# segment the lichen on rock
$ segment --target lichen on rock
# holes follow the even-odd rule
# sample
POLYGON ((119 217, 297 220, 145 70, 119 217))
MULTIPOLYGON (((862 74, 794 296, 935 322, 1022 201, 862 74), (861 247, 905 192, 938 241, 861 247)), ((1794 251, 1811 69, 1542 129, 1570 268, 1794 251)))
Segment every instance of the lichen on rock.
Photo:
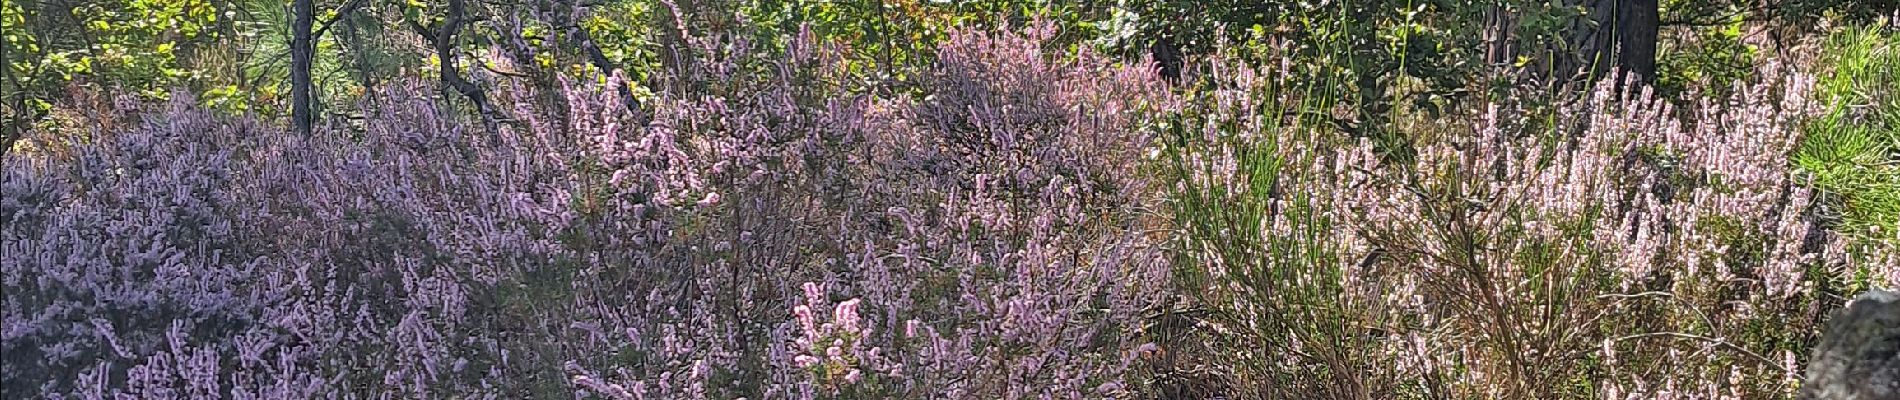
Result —
POLYGON ((1813 354, 1799 398, 1817 400, 1900 400, 1900 292, 1874 290, 1860 295, 1847 307, 1839 311, 1829 323, 1825 334, 1813 354))

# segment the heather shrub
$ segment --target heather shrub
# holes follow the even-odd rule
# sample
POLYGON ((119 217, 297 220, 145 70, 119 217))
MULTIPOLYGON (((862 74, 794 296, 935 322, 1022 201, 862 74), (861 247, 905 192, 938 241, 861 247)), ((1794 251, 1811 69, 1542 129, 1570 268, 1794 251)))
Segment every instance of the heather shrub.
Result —
POLYGON ((1038 24, 1021 33, 955 32, 939 49, 938 64, 924 79, 929 90, 923 99, 894 104, 884 126, 872 126, 870 169, 873 197, 900 202, 885 207, 889 230, 860 229, 860 241, 889 245, 888 256, 867 251, 855 255, 863 270, 888 269, 890 276, 868 276, 867 305, 889 307, 894 318, 884 330, 915 332, 914 351, 895 352, 918 378, 912 397, 1097 397, 1119 394, 1128 387, 1129 353, 1145 342, 1139 331, 1130 331, 1164 288, 1165 264, 1160 243, 1143 232, 1149 227, 1138 211, 1154 193, 1135 169, 1140 151, 1150 140, 1144 127, 1153 113, 1169 107, 1170 100, 1150 67, 1112 67, 1093 53, 1054 54, 1045 47, 1054 32, 1051 25, 1038 24))
MULTIPOLYGON (((574 364, 577 383, 609 397, 942 398, 1105 397, 1128 393, 1129 354, 1144 338, 1126 330, 1165 287, 1161 244, 1144 236, 1132 210, 1153 194, 1131 167, 1143 142, 1142 111, 1166 105, 1166 94, 1146 69, 1108 67, 1098 55, 1046 53, 1049 28, 1044 24, 1026 34, 963 31, 951 35, 932 65, 922 98, 819 97, 805 81, 834 60, 823 48, 792 47, 788 60, 823 59, 800 67, 767 57, 730 56, 708 66, 719 90, 669 101, 645 133, 674 135, 704 149, 719 149, 707 180, 722 191, 699 201, 706 211, 682 223, 698 231, 672 236, 690 247, 693 272, 677 278, 689 290, 661 292, 623 302, 602 330, 629 334, 609 340, 642 355, 633 363, 574 364)), ((703 49, 744 49, 741 37, 703 38, 703 49)), ((650 272, 636 272, 628 278, 652 282, 650 272)))
POLYGON ((0 181, 0 397, 45 398, 1208 398, 1788 398, 1816 326, 1853 289, 1896 284, 1893 247, 1850 230, 1868 227, 1830 219, 1837 192, 1822 171, 1787 158, 1812 145, 1804 126, 1843 112, 1818 100, 1809 74, 1772 64, 1728 98, 1676 100, 1612 79, 1583 94, 1503 93, 1432 119, 1403 110, 1356 126, 1336 114, 1360 106, 1335 87, 1348 77, 1298 62, 1248 64, 1217 54, 1172 87, 1150 60, 1119 60, 1070 45, 1052 22, 998 30, 948 29, 913 61, 904 89, 874 85, 861 53, 812 29, 756 26, 741 10, 716 30, 675 16, 665 75, 631 108, 619 74, 481 81, 495 107, 478 117, 449 105, 433 82, 394 80, 356 105, 358 119, 300 137, 246 117, 211 113, 184 96, 164 105, 122 101, 71 123, 91 134, 6 155, 0 181))
POLYGON ((242 204, 233 189, 233 155, 211 143, 212 138, 240 140, 260 128, 248 121, 221 121, 178 109, 174 119, 145 121, 134 133, 103 138, 97 145, 76 148, 68 159, 21 158, 8 161, 0 207, 0 224, 5 230, 0 259, 5 278, 4 384, 10 396, 37 397, 80 392, 109 378, 146 389, 130 391, 139 396, 220 396, 220 381, 255 378, 264 359, 246 371, 220 371, 219 349, 191 340, 198 337, 238 337, 268 324, 257 317, 274 293, 248 283, 262 278, 259 261, 238 255, 247 248, 240 225, 242 204))
POLYGON ((411 90, 380 102, 362 140, 292 137, 244 120, 219 118, 179 101, 130 130, 76 148, 72 159, 23 157, 7 164, 6 220, 7 393, 26 397, 109 396, 163 397, 468 396, 504 394, 552 374, 555 387, 565 386, 556 361, 537 360, 540 337, 516 339, 512 319, 537 315, 508 309, 507 298, 522 281, 574 265, 577 256, 555 240, 568 229, 565 197, 577 181, 558 155, 575 151, 545 137, 522 135, 498 143, 474 142, 454 116, 411 90))
POLYGON ((1291 75, 1274 67, 1238 68, 1216 61, 1199 96, 1172 123, 1159 168, 1173 183, 1169 196, 1178 245, 1197 266, 1176 273, 1180 292, 1196 296, 1178 315, 1190 328, 1181 346, 1205 346, 1188 365, 1214 365, 1226 370, 1176 372, 1223 376, 1231 391, 1269 398, 1315 393, 1328 398, 1500 397, 1735 398, 1790 397, 1808 344, 1827 310, 1838 305, 1862 266, 1882 269, 1892 250, 1855 244, 1822 227, 1813 202, 1817 194, 1788 164, 1803 120, 1816 113, 1810 77, 1769 65, 1761 82, 1738 87, 1731 99, 1689 100, 1681 108, 1645 89, 1611 80, 1546 112, 1528 93, 1495 99, 1470 112, 1468 126, 1454 119, 1402 121, 1395 125, 1415 141, 1416 158, 1386 156, 1369 139, 1348 136, 1322 116, 1333 107, 1325 93, 1297 92, 1269 77, 1291 75))
POLYGON ((1156 325, 1163 329, 1156 384, 1162 392, 1175 397, 1204 397, 1232 391, 1255 397, 1286 397, 1302 392, 1322 397, 1339 397, 1354 389, 1329 385, 1334 382, 1350 385, 1342 371, 1380 371, 1373 362, 1347 354, 1354 339, 1339 322, 1356 319, 1337 314, 1357 311, 1340 305, 1346 298, 1336 280, 1351 242, 1334 242, 1324 215, 1314 211, 1309 196, 1324 195, 1322 191, 1307 191, 1306 181, 1282 178, 1300 176, 1294 170, 1312 155, 1306 144, 1323 142, 1324 124, 1301 125, 1299 113, 1280 114, 1301 107, 1326 109, 1327 95, 1303 96, 1274 78, 1277 70, 1211 61, 1201 90, 1186 99, 1179 115, 1165 122, 1167 132, 1158 148, 1159 173, 1170 183, 1167 203, 1180 248, 1175 276, 1179 292, 1192 299, 1185 304, 1172 304, 1156 325), (1258 351, 1235 352, 1248 347, 1258 351))
POLYGON ((507 82, 494 96, 505 119, 494 133, 445 105, 419 82, 400 82, 361 103, 362 124, 304 137, 199 110, 181 100, 129 130, 73 146, 71 159, 36 152, 6 164, 6 394, 28 397, 499 398, 587 394, 619 398, 1102 398, 1138 394, 1134 356, 1148 346, 1142 318, 1166 290, 1166 250, 1141 210, 1158 195, 1138 169, 1150 119, 1170 108, 1171 96, 1145 64, 1117 66, 1095 53, 1052 50, 1053 27, 1041 23, 1021 33, 958 31, 939 48, 920 95, 876 98, 843 91, 839 49, 804 31, 779 51, 739 35, 682 35, 688 62, 643 113, 627 113, 613 81, 561 81, 562 111, 543 108, 541 87, 507 82))

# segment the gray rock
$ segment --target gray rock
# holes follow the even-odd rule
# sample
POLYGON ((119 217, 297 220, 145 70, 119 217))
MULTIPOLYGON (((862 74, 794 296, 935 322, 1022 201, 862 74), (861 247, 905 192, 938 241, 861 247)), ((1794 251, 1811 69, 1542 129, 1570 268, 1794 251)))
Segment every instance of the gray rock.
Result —
POLYGON ((1846 308, 1837 312, 1828 323, 1827 331, 1813 353, 1799 398, 1817 400, 1900 400, 1900 293, 1876 290, 1860 295, 1846 308))

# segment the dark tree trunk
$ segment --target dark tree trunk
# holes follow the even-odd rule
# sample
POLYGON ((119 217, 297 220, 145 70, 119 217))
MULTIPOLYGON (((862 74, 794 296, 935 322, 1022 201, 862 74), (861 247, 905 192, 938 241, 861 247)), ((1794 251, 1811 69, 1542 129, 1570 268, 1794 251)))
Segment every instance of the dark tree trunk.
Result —
POLYGON ((1184 66, 1183 54, 1171 38, 1165 36, 1158 39, 1151 45, 1150 52, 1160 75, 1167 81, 1171 83, 1178 83, 1184 66))
POLYGON ((1653 83, 1656 77, 1657 46, 1660 17, 1658 0, 1621 0, 1619 7, 1619 17, 1617 21, 1618 65, 1624 71, 1635 75, 1643 83, 1653 83))
POLYGON ((314 42, 312 33, 314 16, 314 0, 295 0, 293 4, 293 14, 290 77, 291 81, 292 127, 295 132, 307 136, 311 134, 313 125, 311 67, 314 54, 314 42))
POLYGON ((1492 5, 1485 12, 1486 25, 1483 34, 1487 63, 1493 66, 1505 66, 1512 65, 1518 55, 1515 47, 1516 17, 1505 5, 1492 5))
POLYGON ((1644 83, 1653 82, 1655 75, 1656 50, 1659 20, 1658 0, 1581 0, 1587 14, 1572 23, 1563 43, 1553 50, 1553 76, 1573 80, 1593 80, 1606 77, 1613 67, 1644 83))

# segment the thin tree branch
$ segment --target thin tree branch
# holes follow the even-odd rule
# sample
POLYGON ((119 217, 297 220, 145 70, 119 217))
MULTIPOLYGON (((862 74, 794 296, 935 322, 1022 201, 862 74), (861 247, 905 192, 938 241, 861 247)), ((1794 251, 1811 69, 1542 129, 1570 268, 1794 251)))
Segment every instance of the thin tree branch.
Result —
POLYGON ((481 20, 467 18, 463 0, 448 0, 447 18, 439 28, 431 29, 414 20, 407 21, 416 32, 432 43, 440 65, 439 73, 441 81, 450 89, 466 97, 474 104, 481 115, 492 140, 498 139, 499 132, 497 124, 496 112, 481 87, 465 79, 456 65, 454 40, 457 34, 467 23, 481 20))
POLYGON ((503 70, 495 68, 491 63, 483 62, 484 63, 479 63, 483 69, 499 75, 514 78, 533 78, 533 76, 528 74, 503 70))
POLYGON ((325 22, 317 29, 312 34, 313 41, 321 38, 335 23, 346 18, 355 10, 365 3, 363 0, 351 0, 350 2, 338 8, 336 12, 336 16, 325 22))
MULTIPOLYGON (((585 54, 593 65, 603 73, 610 76, 621 68, 608 58, 587 31, 578 24, 574 17, 585 4, 567 4, 566 10, 553 10, 552 1, 543 1, 544 12, 557 21, 548 21, 566 30, 570 41, 575 43, 585 54)), ((621 97, 624 104, 628 110, 637 114, 642 112, 642 106, 632 93, 629 80, 623 77, 615 89, 621 97)))

